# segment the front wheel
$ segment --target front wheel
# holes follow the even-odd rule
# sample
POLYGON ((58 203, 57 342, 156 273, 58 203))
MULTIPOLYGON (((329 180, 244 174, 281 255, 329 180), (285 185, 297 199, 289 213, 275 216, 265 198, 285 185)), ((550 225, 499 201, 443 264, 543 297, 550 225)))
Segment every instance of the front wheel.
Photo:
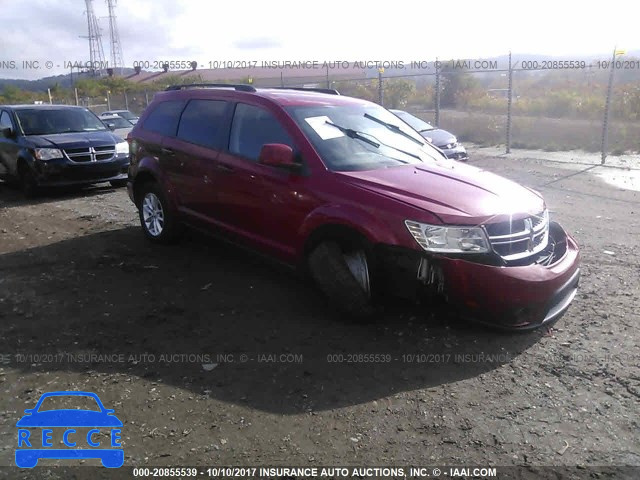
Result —
POLYGON ((329 300, 337 309, 355 319, 365 320, 371 318, 377 312, 372 300, 371 283, 369 265, 366 252, 362 248, 343 249, 337 242, 327 241, 318 245, 309 256, 308 261, 309 269, 313 278, 329 300))
POLYGON ((26 198, 32 198, 38 195, 38 186, 35 178, 29 167, 24 166, 20 171, 20 183, 21 189, 23 193, 26 198))
POLYGON ((142 228, 145 235, 150 241, 157 243, 172 243, 178 238, 179 230, 174 214, 169 208, 169 204, 163 191, 157 183, 146 183, 141 188, 139 194, 139 216, 142 228))

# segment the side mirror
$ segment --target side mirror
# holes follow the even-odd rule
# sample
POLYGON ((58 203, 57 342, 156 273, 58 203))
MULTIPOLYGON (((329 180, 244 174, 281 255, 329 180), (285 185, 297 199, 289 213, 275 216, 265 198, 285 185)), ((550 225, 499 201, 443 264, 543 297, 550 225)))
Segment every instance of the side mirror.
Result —
POLYGON ((107 128, 108 126, 109 130, 114 131, 115 129, 115 124, 111 123, 107 123, 107 128))
POLYGON ((12 128, 10 127, 6 127, 1 129, 0 130, 0 135, 7 138, 10 138, 14 136, 14 132, 12 128))
POLYGON ((283 144, 265 144, 261 149, 258 160, 260 164, 289 169, 296 169, 300 167, 300 164, 296 163, 295 164, 293 151, 290 146, 283 144))

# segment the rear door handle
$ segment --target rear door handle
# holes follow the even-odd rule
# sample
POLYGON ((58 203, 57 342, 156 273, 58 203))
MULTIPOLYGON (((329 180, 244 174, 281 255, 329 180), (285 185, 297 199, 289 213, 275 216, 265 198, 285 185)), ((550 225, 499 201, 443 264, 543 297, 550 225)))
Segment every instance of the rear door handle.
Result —
POLYGON ((216 163, 216 164, 215 168, 218 170, 229 173, 234 171, 234 168, 231 166, 221 163, 216 163))

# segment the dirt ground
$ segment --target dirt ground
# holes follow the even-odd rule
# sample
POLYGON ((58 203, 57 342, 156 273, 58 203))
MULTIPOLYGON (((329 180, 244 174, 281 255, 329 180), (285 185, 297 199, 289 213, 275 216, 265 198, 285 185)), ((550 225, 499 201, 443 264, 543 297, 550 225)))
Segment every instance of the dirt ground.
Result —
MULTIPOLYGON (((44 478, 44 466, 56 463, 45 459, 31 472, 12 468, 17 440, 16 422, 44 392, 66 390, 94 391, 121 421, 126 466, 294 465, 301 466, 345 465, 592 466, 640 465, 640 254, 640 191, 609 184, 588 165, 515 155, 499 156, 489 149, 471 149, 472 162, 543 192, 553 217, 577 238, 583 254, 581 289, 568 312, 553 329, 524 334, 503 334, 461 322, 445 310, 431 312, 397 309, 375 324, 355 325, 336 320, 312 285, 290 272, 237 248, 191 232, 177 247, 150 246, 144 239, 125 189, 96 188, 74 193, 52 193, 34 201, 23 200, 19 192, 0 183, 0 463, 5 478, 44 478)), ((98 478, 106 469, 82 469, 73 478, 98 478)), ((70 478, 51 469, 45 478, 70 478)))

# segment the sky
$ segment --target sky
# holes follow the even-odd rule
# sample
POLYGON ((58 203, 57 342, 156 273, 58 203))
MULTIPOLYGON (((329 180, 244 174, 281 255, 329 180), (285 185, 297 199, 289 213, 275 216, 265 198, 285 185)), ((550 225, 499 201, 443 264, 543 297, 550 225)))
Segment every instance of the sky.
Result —
MULTIPOLYGON (((396 61, 487 58, 509 53, 538 54, 570 60, 580 56, 608 56, 615 47, 628 50, 640 50, 638 30, 640 3, 612 0, 605 2, 542 0, 531 2, 441 0, 436 2, 398 0, 383 2, 351 0, 282 1, 248 0, 227 3, 211 0, 118 0, 116 8, 118 26, 125 64, 132 67, 135 61, 145 62, 195 60, 202 66, 221 61, 396 61)), ((70 72, 64 67, 67 62, 87 62, 89 55, 86 12, 85 0, 0 0, 3 29, 0 51, 0 78, 34 79, 70 72), (38 61, 39 68, 29 68, 23 61, 38 61)), ((110 59, 106 0, 93 0, 94 9, 102 30, 105 56, 110 59)))

